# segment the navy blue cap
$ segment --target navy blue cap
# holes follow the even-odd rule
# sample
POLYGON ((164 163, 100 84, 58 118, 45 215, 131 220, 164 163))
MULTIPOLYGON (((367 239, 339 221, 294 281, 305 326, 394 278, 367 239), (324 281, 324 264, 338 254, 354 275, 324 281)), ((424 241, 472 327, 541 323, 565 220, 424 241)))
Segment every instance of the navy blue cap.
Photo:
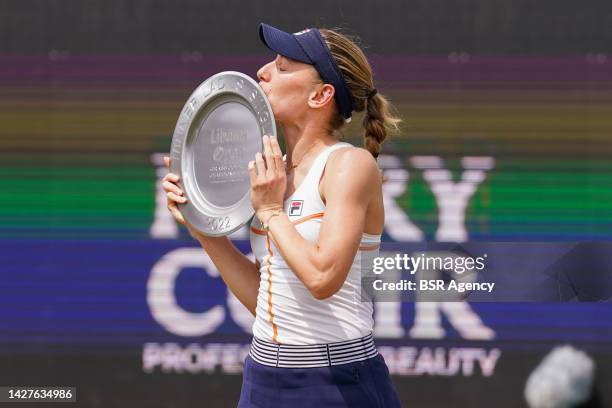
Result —
POLYGON ((259 34, 262 41, 267 47, 279 54, 294 60, 313 65, 323 80, 335 87, 335 98, 341 114, 349 122, 354 108, 354 101, 339 68, 318 29, 314 28, 307 29, 294 34, 288 33, 261 22, 259 30, 259 34))

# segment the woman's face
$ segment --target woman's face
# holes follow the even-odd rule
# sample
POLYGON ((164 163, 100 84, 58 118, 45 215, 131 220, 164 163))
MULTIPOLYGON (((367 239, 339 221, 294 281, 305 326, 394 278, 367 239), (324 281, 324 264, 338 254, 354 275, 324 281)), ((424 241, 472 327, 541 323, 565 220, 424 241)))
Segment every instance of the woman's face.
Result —
POLYGON ((271 105, 276 120, 282 123, 294 123, 304 116, 308 110, 308 100, 316 90, 315 86, 322 83, 316 70, 311 65, 287 58, 278 54, 275 59, 262 67, 257 71, 257 76, 260 81, 259 84, 267 96, 271 105))

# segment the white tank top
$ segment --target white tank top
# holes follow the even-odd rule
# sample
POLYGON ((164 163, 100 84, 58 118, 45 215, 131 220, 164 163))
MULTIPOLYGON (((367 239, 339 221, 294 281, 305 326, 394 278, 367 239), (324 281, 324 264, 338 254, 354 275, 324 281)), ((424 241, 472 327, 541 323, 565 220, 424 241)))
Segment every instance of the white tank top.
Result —
MULTIPOLYGON (((346 279, 340 290, 328 299, 318 300, 313 296, 289 267, 272 241, 262 229, 260 221, 254 216, 250 230, 250 240, 253 252, 260 265, 260 282, 253 333, 258 339, 284 344, 317 344, 348 340, 364 337, 373 331, 373 309, 371 301, 362 301, 361 286, 361 270, 362 258, 377 256, 381 236, 364 233, 361 240, 360 246, 346 279)), ((318 241, 319 231, 325 207, 319 193, 319 182, 329 156, 331 152, 341 147, 352 146, 348 143, 340 142, 326 148, 317 156, 303 181, 296 190, 284 203, 284 210, 299 232, 304 238, 313 243, 318 241)))

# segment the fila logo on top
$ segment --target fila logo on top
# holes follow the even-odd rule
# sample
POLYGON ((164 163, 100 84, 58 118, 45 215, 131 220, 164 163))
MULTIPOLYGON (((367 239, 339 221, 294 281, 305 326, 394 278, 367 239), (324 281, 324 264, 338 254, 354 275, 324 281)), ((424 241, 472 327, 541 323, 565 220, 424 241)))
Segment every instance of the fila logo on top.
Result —
POLYGON ((290 207, 289 211, 289 215, 292 216, 300 216, 302 212, 303 202, 303 200, 293 200, 290 207))

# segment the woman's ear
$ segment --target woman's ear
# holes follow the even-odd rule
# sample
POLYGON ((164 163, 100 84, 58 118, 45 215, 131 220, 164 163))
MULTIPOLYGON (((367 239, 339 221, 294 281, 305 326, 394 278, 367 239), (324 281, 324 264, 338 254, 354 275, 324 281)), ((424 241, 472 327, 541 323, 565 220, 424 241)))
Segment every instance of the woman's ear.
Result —
POLYGON ((311 94, 309 98, 308 103, 311 108, 320 108, 332 102, 335 94, 335 89, 333 85, 329 84, 323 84, 317 87, 311 94))

